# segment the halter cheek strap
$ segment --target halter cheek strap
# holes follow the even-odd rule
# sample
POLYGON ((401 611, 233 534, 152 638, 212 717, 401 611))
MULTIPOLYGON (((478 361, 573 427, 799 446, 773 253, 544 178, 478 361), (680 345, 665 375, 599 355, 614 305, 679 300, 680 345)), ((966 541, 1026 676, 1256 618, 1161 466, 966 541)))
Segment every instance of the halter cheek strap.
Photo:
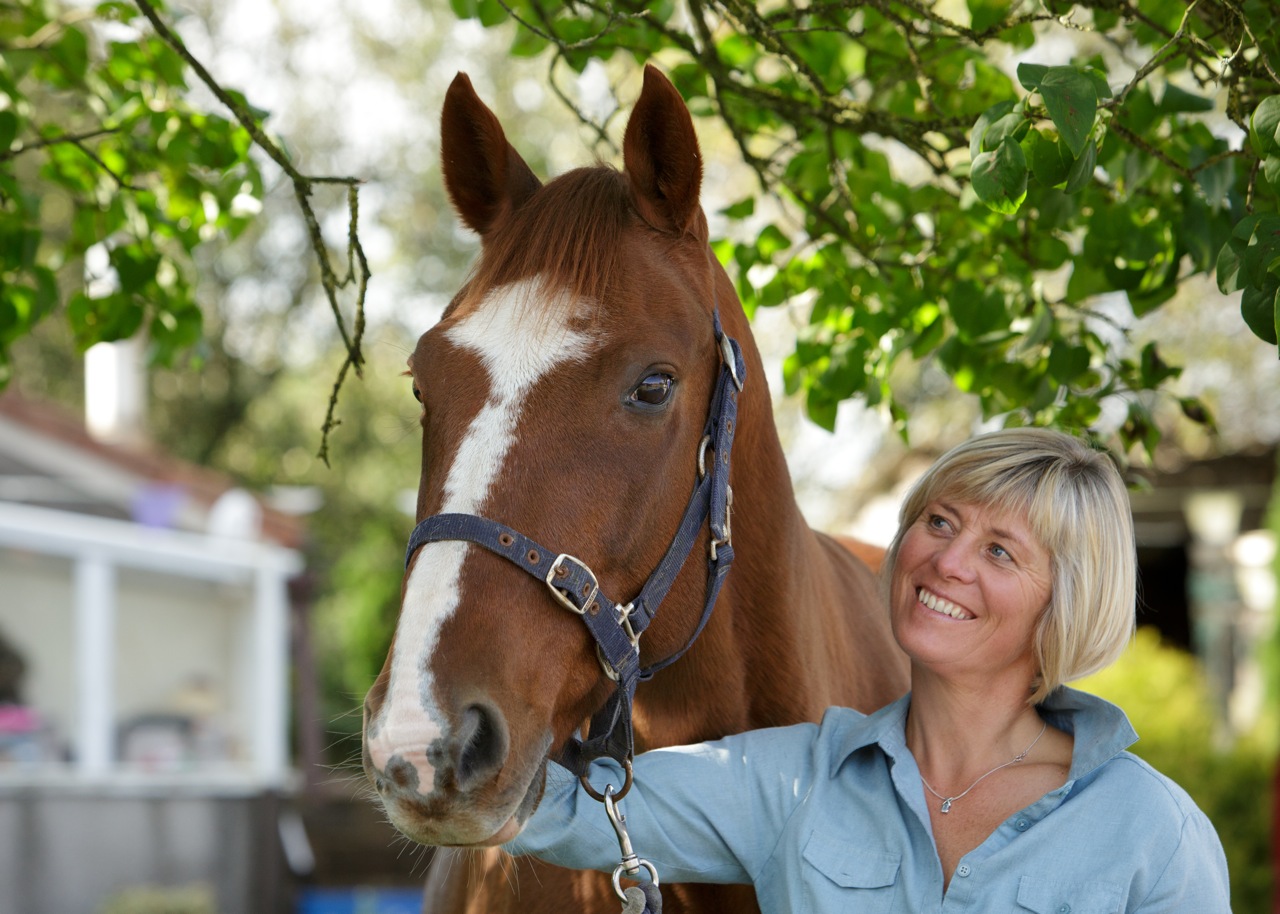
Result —
POLYGON ((676 532, 663 557, 634 600, 624 605, 603 595, 593 571, 577 557, 547 549, 538 542, 494 520, 473 515, 449 513, 434 515, 417 524, 410 538, 405 558, 406 570, 416 552, 423 544, 446 541, 468 541, 500 556, 546 584, 557 604, 581 617, 596 644, 602 668, 618 685, 605 704, 592 718, 586 740, 571 737, 558 761, 582 777, 593 759, 607 756, 626 764, 634 754, 632 706, 636 685, 680 658, 704 629, 733 560, 730 518, 732 491, 728 483, 739 396, 745 375, 745 364, 739 344, 723 332, 717 307, 712 315, 721 364, 698 454, 699 476, 676 532), (687 643, 674 654, 643 669, 639 664, 639 641, 698 541, 704 522, 710 529, 705 600, 699 621, 687 643))

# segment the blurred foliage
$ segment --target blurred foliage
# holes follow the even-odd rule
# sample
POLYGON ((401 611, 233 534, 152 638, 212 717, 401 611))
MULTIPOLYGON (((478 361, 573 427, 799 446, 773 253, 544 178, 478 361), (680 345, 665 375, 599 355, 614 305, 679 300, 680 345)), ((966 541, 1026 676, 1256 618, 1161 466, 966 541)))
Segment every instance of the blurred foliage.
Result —
POLYGON ((10 346, 59 309, 81 351, 94 343, 146 333, 153 363, 166 364, 201 341, 204 314, 196 299, 192 252, 205 241, 236 236, 257 210, 262 190, 261 172, 249 155, 251 136, 235 122, 191 105, 186 65, 164 41, 135 29, 136 7, 114 0, 86 8, 36 0, 0 3, 0 388, 11 377, 10 346))
POLYGON ((1115 665, 1074 685, 1123 707, 1140 737, 1131 750, 1182 786, 1214 823, 1226 853, 1231 881, 1233 909, 1244 913, 1270 910, 1273 875, 1271 868, 1271 818, 1275 752, 1274 741, 1259 734, 1246 734, 1224 749, 1205 676, 1193 656, 1162 644, 1155 629, 1141 628, 1129 650, 1115 665))
POLYGON ((118 892, 105 901, 99 910, 99 914, 218 914, 212 889, 202 884, 170 888, 145 886, 127 888, 118 892))
MULTIPOLYGON (((854 397, 886 406, 904 434, 908 415, 894 394, 895 365, 929 359, 981 403, 984 417, 1094 431, 1108 398, 1125 403, 1120 444, 1153 450, 1161 434, 1152 417, 1153 400, 1179 373, 1151 342, 1139 350, 1126 341, 1132 321, 1160 307, 1189 275, 1215 272, 1223 293, 1241 292, 1243 320, 1260 339, 1275 345, 1280 308, 1280 196, 1280 14, 1268 0, 1130 0, 1095 2, 976 0, 956 4, 794 2, 583 0, 565 5, 534 0, 450 0, 455 12, 489 26, 519 21, 512 55, 551 54, 562 72, 579 73, 600 59, 656 63, 669 74, 696 113, 723 122, 766 193, 783 202, 783 215, 753 192, 728 205, 723 215, 751 229, 716 245, 721 259, 736 264, 740 294, 748 309, 805 301, 810 316, 784 369, 787 389, 805 394, 809 416, 831 429, 839 402, 854 397), (1118 312, 1098 305, 1110 292, 1126 303, 1118 312)), ((1211 422, 1203 403, 1183 397, 1180 410, 1191 422, 1211 422)))

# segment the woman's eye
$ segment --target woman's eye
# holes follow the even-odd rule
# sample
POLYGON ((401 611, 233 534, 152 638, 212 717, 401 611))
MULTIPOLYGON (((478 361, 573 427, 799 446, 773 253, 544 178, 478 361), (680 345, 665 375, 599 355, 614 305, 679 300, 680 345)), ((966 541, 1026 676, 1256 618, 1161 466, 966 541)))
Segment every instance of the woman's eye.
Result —
POLYGON ((648 376, 638 385, 633 389, 629 397, 632 402, 653 406, 663 405, 669 397, 676 379, 667 374, 655 373, 648 376))

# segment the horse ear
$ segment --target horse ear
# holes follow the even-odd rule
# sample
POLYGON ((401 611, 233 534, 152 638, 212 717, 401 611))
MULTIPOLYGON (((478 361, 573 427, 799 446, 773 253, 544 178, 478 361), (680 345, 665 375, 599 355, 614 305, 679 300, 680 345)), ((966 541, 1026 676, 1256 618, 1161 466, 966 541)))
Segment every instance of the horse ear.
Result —
POLYGON ((645 65, 643 87, 625 131, 623 147, 625 169, 630 181, 636 206, 644 219, 659 230, 681 233, 691 230, 705 232, 705 219, 701 217, 699 198, 702 176, 702 161, 691 117, 682 97, 671 82, 652 65, 645 65))
POLYGON ((524 203, 542 184, 507 140, 497 117, 479 98, 466 74, 459 72, 446 93, 441 119, 441 145, 442 167, 445 186, 456 210, 465 223, 483 237, 501 220, 524 203))

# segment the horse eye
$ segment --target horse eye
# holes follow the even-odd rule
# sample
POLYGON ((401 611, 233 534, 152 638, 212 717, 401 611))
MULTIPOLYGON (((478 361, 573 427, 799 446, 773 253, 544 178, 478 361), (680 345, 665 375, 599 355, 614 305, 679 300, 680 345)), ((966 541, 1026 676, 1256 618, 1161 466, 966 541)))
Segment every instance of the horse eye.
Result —
POLYGON ((412 392, 415 399, 420 403, 422 402, 422 397, 420 391, 415 384, 412 388, 412 392))
POLYGON ((638 386, 633 389, 629 397, 632 402, 652 406, 659 406, 666 402, 674 386, 675 379, 669 375, 658 373, 654 373, 644 378, 638 386))

